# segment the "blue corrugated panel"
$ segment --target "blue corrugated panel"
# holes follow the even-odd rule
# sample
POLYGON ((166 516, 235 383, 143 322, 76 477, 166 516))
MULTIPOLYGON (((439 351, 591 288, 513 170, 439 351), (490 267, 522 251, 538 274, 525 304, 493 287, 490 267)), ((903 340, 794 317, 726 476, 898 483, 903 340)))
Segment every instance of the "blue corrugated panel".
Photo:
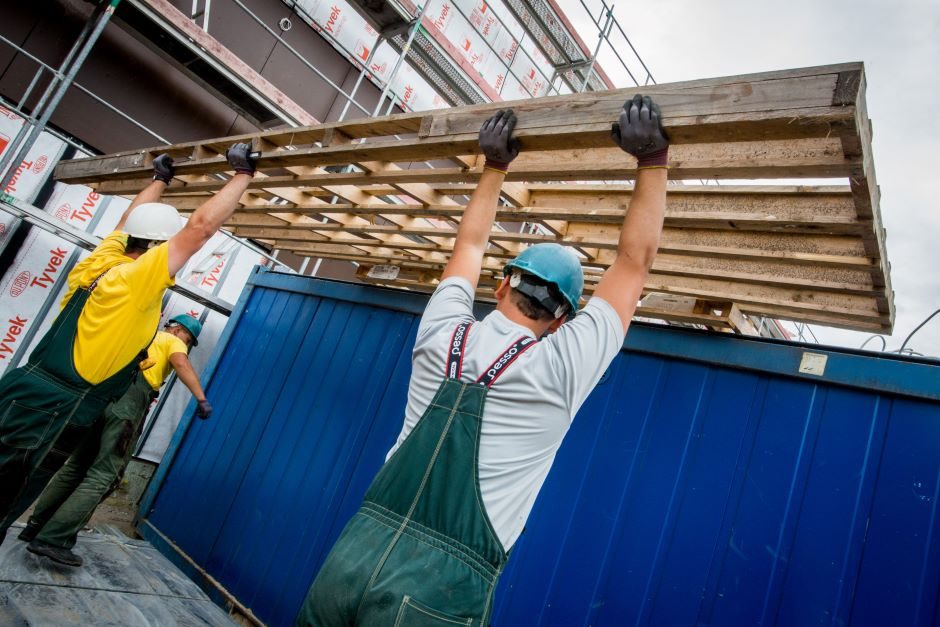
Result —
MULTIPOLYGON (((833 379, 798 377, 796 370, 803 349, 672 329, 638 327, 574 422, 501 583, 493 616, 495 625, 804 626, 809 625, 914 626, 939 624, 940 546, 936 513, 940 486, 940 402, 938 365, 827 351, 833 379)), ((147 523, 162 532, 265 622, 289 625, 319 565, 360 499, 400 428, 421 297, 262 273, 242 303, 216 365, 208 393, 217 409, 211 421, 192 421, 163 477, 147 523)))

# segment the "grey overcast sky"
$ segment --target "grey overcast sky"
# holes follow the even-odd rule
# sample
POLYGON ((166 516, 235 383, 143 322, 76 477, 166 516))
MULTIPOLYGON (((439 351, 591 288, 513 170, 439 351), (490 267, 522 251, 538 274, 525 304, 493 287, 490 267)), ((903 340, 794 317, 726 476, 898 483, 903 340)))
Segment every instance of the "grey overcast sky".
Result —
MULTIPOLYGON (((873 150, 881 196, 881 205, 897 311, 894 336, 887 338, 888 351, 899 348, 906 335, 940 305, 940 203, 937 192, 940 145, 940 0, 796 0, 773 2, 766 0, 616 0, 615 15, 658 83, 857 61, 865 62, 868 85, 867 98, 874 131, 873 150)), ((907 345, 922 353, 940 357, 940 315, 935 316, 907 345)), ((595 30, 577 0, 559 0, 590 48, 596 44, 595 30)), ((814 326, 813 330, 823 343, 857 347, 870 335, 814 326)), ((632 85, 608 49, 598 57, 619 87, 632 85)), ((601 0, 584 0, 597 13, 601 0)), ((880 349, 881 343, 875 339, 866 347, 880 349)), ((620 50, 626 59, 629 50, 620 50)))

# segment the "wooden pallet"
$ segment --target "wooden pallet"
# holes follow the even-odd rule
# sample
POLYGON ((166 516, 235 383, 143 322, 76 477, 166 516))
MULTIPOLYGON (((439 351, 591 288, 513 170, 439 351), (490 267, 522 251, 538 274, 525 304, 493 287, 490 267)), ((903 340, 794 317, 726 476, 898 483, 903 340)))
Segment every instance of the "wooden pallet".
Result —
MULTIPOLYGON (((831 178, 842 184, 829 186, 671 184, 662 244, 645 291, 693 297, 704 303, 728 302, 730 311, 864 330, 890 331, 894 313, 864 95, 865 80, 862 64, 839 65, 512 102, 523 151, 508 176, 480 287, 495 285, 505 261, 533 242, 558 241, 573 245, 583 257, 588 293, 612 258, 635 172, 635 161, 612 145, 607 133, 625 99, 638 91, 655 97, 672 140, 670 177, 674 180, 831 178)), ((261 152, 258 174, 228 226, 236 234, 304 255, 354 261, 363 280, 411 289, 431 289, 447 261, 467 198, 483 169, 476 138, 479 126, 500 103, 289 129, 147 149, 61 163, 56 171, 57 180, 94 185, 102 193, 131 195, 149 180, 151 159, 166 151, 177 160, 177 176, 164 199, 189 212, 222 186, 229 175, 223 152, 233 141, 252 141, 261 152), (377 266, 395 266, 395 272, 372 271, 377 266)), ((671 319, 677 312, 652 310, 642 315, 671 319)))

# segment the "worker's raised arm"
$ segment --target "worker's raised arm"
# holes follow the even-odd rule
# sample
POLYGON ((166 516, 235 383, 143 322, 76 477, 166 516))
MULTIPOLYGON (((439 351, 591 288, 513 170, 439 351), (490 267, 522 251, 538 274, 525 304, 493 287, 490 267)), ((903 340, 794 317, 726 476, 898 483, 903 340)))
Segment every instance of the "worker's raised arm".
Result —
POLYGON ((116 231, 122 231, 131 212, 140 204, 160 201, 163 192, 174 176, 173 159, 167 154, 161 154, 154 160, 153 165, 154 172, 152 182, 137 194, 123 214, 114 229, 116 231))
POLYGON ((224 187, 198 208, 190 217, 186 225, 168 241, 168 262, 170 276, 174 276, 185 264, 220 228, 231 216, 237 207, 255 172, 255 162, 251 155, 251 146, 246 143, 237 143, 227 150, 226 156, 230 165, 237 172, 224 187))
POLYGON ((637 174, 634 189, 621 231, 615 260, 604 274, 594 293, 614 307, 626 331, 633 316, 649 271, 657 251, 664 220, 669 140, 661 124, 659 109, 649 97, 636 96, 625 103, 618 122, 612 126, 611 137, 626 152, 637 158, 637 174))
POLYGON ((181 352, 171 354, 169 360, 176 373, 179 380, 190 390, 197 402, 197 415, 204 419, 209 417, 213 411, 207 399, 198 377, 187 355, 181 352))
POLYGON ((510 163, 519 154, 519 142, 511 136, 517 120, 512 110, 500 110, 482 125, 479 135, 479 143, 486 160, 480 180, 460 221, 452 255, 442 274, 442 279, 454 276, 464 277, 476 289, 479 279, 484 255, 495 217, 501 187, 510 163))

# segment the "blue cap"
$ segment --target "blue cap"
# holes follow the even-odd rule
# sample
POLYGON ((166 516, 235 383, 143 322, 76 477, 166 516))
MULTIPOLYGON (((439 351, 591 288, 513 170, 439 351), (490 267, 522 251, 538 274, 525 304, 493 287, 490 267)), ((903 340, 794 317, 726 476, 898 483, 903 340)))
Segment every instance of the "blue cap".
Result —
POLYGON ((573 251, 561 245, 553 243, 540 243, 527 248, 505 266, 504 272, 508 275, 511 268, 517 268, 522 271, 533 275, 557 287, 561 294, 571 307, 571 314, 576 313, 583 289, 584 279, 580 261, 573 251))
POLYGON ((189 332, 193 339, 192 346, 198 346, 198 337, 202 329, 202 325, 200 321, 194 317, 187 314, 183 314, 173 317, 168 323, 175 323, 184 327, 189 332))

